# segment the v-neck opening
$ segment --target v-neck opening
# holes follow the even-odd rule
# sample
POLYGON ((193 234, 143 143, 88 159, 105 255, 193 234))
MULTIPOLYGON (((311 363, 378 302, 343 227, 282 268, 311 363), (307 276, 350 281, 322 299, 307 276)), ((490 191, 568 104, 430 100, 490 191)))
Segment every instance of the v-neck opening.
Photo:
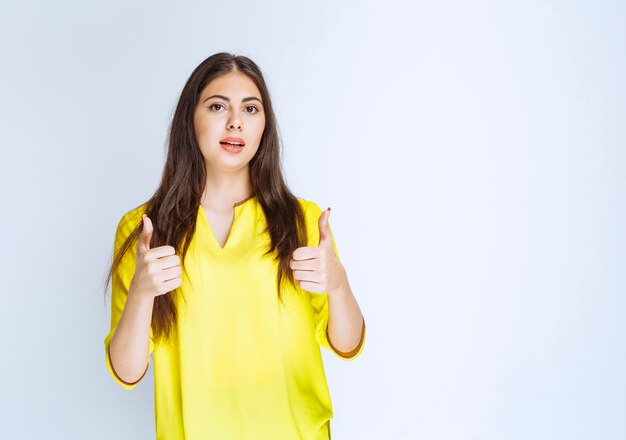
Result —
POLYGON ((216 236, 210 223, 207 215, 202 204, 199 204, 199 212, 204 218, 204 222, 210 238, 218 252, 222 252, 229 246, 237 218, 237 216, 239 209, 250 201, 256 198, 256 195, 253 195, 233 204, 233 216, 230 227, 224 246, 220 246, 216 236))

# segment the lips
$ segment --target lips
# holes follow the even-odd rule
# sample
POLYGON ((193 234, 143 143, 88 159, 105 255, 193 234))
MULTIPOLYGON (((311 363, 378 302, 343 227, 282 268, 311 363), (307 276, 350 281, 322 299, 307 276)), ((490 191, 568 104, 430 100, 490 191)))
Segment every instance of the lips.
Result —
POLYGON ((244 146, 245 144, 244 140, 240 138, 234 137, 228 137, 226 138, 221 140, 220 143, 223 144, 237 146, 244 146))

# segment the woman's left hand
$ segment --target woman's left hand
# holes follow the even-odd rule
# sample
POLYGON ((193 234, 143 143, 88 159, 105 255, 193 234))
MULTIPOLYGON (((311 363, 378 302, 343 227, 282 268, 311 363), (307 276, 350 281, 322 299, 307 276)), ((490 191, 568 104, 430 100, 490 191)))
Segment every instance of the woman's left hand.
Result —
POLYGON ((309 246, 297 248, 293 253, 290 262, 290 267, 293 271, 294 279, 297 280, 302 289, 316 293, 326 293, 331 294, 340 289, 343 285, 347 284, 347 277, 345 269, 335 254, 328 219, 330 212, 330 207, 321 214, 318 222, 320 239, 318 246, 309 246))

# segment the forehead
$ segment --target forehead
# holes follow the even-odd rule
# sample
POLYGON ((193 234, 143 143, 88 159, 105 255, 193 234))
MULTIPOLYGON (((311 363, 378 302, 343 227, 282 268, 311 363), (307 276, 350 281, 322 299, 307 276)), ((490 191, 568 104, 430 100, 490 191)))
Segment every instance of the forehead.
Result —
POLYGON ((224 95, 228 97, 232 100, 238 101, 245 97, 254 96, 261 99, 260 91, 258 89, 255 83, 245 74, 238 72, 232 72, 218 77, 212 80, 203 90, 201 94, 201 100, 209 96, 216 94, 224 95))

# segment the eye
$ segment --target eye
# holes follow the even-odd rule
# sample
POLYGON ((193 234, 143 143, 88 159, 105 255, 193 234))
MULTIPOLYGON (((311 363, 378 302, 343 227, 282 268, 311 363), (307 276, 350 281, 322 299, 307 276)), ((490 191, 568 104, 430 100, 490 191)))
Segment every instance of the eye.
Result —
POLYGON ((222 104, 217 103, 213 104, 208 108, 213 109, 213 107, 218 106, 223 107, 222 104))
POLYGON ((259 112, 258 108, 255 106, 247 106, 246 109, 250 109, 251 108, 257 111, 252 112, 248 111, 248 113, 254 114, 259 112))

